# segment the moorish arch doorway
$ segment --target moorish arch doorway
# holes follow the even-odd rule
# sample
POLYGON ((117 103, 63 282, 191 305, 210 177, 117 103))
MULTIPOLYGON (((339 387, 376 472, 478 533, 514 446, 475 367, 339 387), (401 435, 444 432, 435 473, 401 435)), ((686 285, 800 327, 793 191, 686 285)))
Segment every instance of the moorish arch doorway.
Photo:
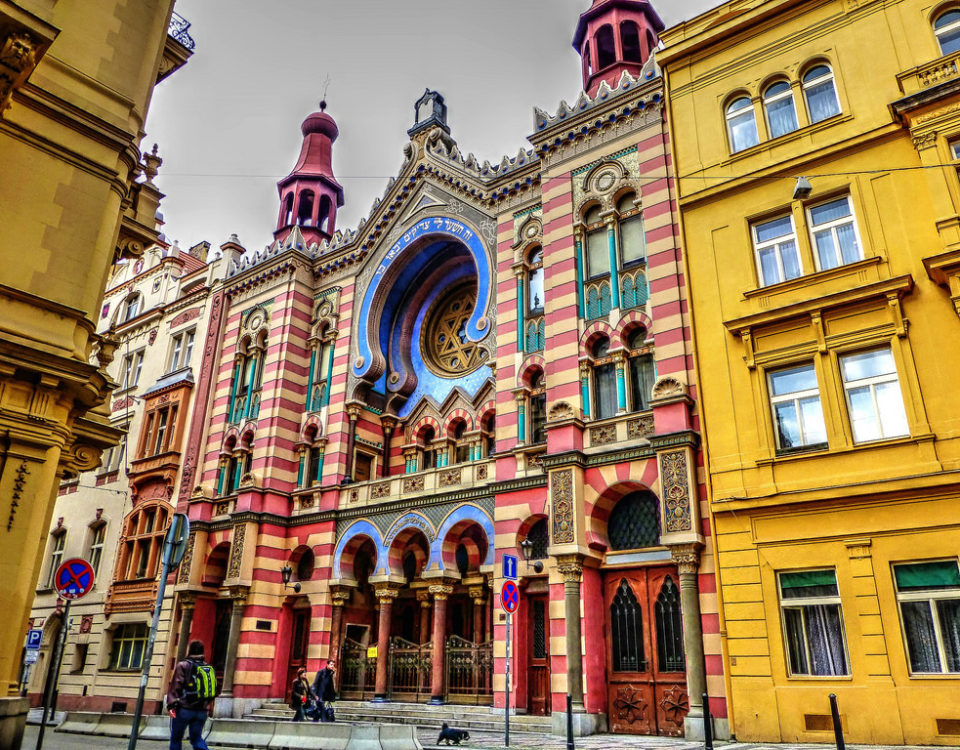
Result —
POLYGON ((690 702, 687 693, 679 576, 676 566, 669 562, 671 555, 660 546, 660 508, 657 496, 645 489, 629 492, 619 499, 610 512, 607 528, 608 559, 615 564, 619 553, 634 552, 633 559, 646 557, 649 561, 643 564, 632 563, 632 567, 607 567, 604 571, 604 604, 607 677, 608 721, 611 732, 649 735, 682 736, 690 702))

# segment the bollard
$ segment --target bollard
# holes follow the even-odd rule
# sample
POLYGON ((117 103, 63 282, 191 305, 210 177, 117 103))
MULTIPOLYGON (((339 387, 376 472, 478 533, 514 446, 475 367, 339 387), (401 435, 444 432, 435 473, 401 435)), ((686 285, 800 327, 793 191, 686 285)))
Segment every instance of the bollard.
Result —
POLYGON ((829 696, 834 731, 837 750, 845 750, 845 745, 841 720, 836 695, 831 693, 829 696))
POLYGON ((572 705, 572 696, 568 693, 566 697, 567 725, 567 739, 566 750, 575 750, 573 730, 572 705))
POLYGON ((712 717, 710 711, 708 694, 705 691, 702 695, 704 730, 704 742, 705 750, 713 750, 713 736, 712 717))

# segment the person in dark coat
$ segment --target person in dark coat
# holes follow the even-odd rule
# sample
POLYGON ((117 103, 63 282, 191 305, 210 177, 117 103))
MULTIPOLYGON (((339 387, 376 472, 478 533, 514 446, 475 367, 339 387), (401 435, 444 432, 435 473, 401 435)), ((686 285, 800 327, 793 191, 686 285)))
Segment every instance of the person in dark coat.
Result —
POLYGON ((319 715, 314 712, 313 701, 313 693, 309 682, 307 678, 307 673, 305 668, 302 667, 298 670, 296 679, 292 682, 291 693, 290 708, 294 709, 295 713, 293 721, 301 721, 308 715, 313 714, 313 720, 317 722, 319 715))
POLYGON ((320 720, 325 722, 332 720, 328 718, 328 708, 336 699, 335 674, 335 666, 333 660, 328 660, 325 668, 318 671, 313 684, 313 691, 318 703, 318 709, 320 720))
POLYGON ((207 666, 205 660, 204 646, 202 642, 195 640, 188 644, 186 659, 176 664, 166 699, 166 706, 171 719, 171 729, 170 750, 181 750, 184 730, 189 730, 189 738, 193 750, 209 750, 202 734, 212 700, 198 698, 190 693, 193 681, 195 666, 207 666))

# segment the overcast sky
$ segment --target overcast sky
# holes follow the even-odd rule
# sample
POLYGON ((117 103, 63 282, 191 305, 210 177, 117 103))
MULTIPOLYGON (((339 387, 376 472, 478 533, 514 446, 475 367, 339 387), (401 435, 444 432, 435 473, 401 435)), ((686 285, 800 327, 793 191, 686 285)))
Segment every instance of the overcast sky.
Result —
MULTIPOLYGON (((157 87, 147 123, 145 150, 157 141, 164 161, 157 182, 166 196, 162 204, 167 238, 187 247, 205 239, 217 247, 235 231, 247 249, 260 249, 271 241, 278 210, 277 183, 294 165, 302 140, 299 127, 305 116, 316 110, 329 76, 328 111, 337 121, 341 134, 334 147, 334 172, 345 190, 345 205, 338 214, 338 228, 353 228, 401 165, 407 129, 413 125, 413 105, 427 86, 443 93, 453 134, 462 152, 495 162, 529 145, 525 138, 533 131, 533 106, 553 112, 561 100, 575 101, 581 86, 579 58, 571 45, 578 14, 590 6, 590 0, 177 0, 176 10, 189 21, 197 49, 187 65, 157 87)), ((716 4, 717 0, 661 0, 655 4, 668 27, 716 4)))

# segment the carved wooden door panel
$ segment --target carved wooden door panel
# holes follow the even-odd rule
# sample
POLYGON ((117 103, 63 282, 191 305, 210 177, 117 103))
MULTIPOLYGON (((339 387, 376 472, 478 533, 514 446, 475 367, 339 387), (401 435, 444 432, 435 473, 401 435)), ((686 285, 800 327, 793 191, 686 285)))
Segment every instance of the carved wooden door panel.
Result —
POLYGON ((546 596, 536 596, 529 599, 530 624, 528 639, 529 669, 527 678, 529 705, 530 714, 542 716, 551 714, 550 668, 548 604, 546 596))
POLYGON ((679 628, 679 600, 678 577, 674 568, 651 568, 609 573, 605 577, 604 596, 607 624, 608 714, 611 731, 623 733, 678 736, 682 733, 687 704, 682 648, 682 632, 679 628))

